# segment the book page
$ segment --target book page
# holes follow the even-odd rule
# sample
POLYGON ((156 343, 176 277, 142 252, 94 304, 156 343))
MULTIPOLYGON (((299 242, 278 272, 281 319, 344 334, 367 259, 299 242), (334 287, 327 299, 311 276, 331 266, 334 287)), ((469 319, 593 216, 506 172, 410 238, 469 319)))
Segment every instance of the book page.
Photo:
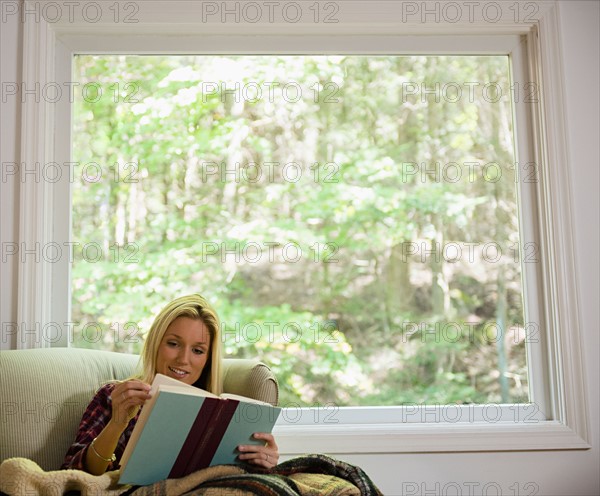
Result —
POLYGON ((239 395, 227 393, 223 393, 220 397, 224 399, 231 399, 246 402, 254 403, 269 406, 274 406, 269 403, 258 400, 251 398, 239 395))
POLYGON ((153 388, 150 393, 152 397, 144 403, 141 409, 141 412, 135 425, 129 440, 126 446, 120 461, 121 468, 124 468, 126 464, 143 429, 143 426, 149 416, 153 406, 156 401, 159 393, 153 388))
POLYGON ((204 390, 169 377, 162 374, 156 374, 151 386, 151 394, 154 394, 158 389, 173 392, 184 394, 189 394, 208 397, 218 398, 218 396, 204 390))
POLYGON ((159 389, 172 392, 180 392, 183 394, 191 394, 208 397, 228 399, 232 399, 240 401, 255 403, 264 405, 273 406, 268 403, 258 400, 240 395, 228 393, 224 393, 219 396, 199 388, 182 382, 176 379, 157 373, 152 383, 151 394, 159 389))

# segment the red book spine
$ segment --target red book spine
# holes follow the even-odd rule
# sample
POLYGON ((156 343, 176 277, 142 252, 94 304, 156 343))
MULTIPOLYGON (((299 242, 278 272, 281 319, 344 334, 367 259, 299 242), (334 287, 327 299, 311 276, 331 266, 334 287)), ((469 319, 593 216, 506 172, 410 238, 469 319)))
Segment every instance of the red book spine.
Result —
POLYGON ((233 417, 240 401, 229 399, 220 400, 221 405, 214 412, 209 425, 205 431, 202 444, 197 447, 193 457, 188 464, 188 473, 205 468, 209 466, 233 417))
POLYGON ((210 425, 213 412, 220 404, 222 400, 211 398, 205 398, 202 405, 199 410, 195 420, 189 433, 169 474, 168 478, 177 478, 185 476, 188 472, 187 468, 190 460, 194 455, 196 448, 201 441, 208 426, 210 425))

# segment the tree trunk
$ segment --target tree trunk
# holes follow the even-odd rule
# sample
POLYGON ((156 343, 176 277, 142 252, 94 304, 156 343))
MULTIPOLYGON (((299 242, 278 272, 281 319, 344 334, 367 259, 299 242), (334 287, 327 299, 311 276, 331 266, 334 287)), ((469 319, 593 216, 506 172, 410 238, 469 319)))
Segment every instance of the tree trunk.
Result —
POLYGON ((410 311, 413 297, 413 291, 410 282, 410 262, 404 251, 404 243, 397 243, 391 248, 387 266, 386 276, 386 309, 389 317, 388 321, 394 323, 398 316, 406 313, 410 311))

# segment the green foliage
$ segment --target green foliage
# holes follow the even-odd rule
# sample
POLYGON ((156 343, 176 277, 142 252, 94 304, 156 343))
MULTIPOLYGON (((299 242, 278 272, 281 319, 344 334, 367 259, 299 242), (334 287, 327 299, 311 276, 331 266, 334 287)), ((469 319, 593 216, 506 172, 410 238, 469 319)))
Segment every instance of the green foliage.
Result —
POLYGON ((214 303, 221 317, 224 348, 228 356, 259 357, 273 368, 281 385, 281 404, 389 405, 414 402, 471 403, 505 400, 497 377, 511 377, 510 400, 528 399, 518 248, 519 243, 507 57, 207 56, 77 56, 76 79, 99 86, 102 98, 81 98, 75 103, 74 160, 80 162, 73 191, 73 239, 80 244, 74 255, 72 278, 75 345, 138 352, 154 316, 167 301, 188 292, 201 292, 214 303), (502 370, 495 341, 484 335, 486 323, 506 322, 501 331, 509 366, 502 370), (469 323, 459 339, 450 339, 435 326, 450 322, 469 323), (482 98, 482 86, 490 81, 503 90, 504 99, 482 98), (499 259, 489 264, 481 247, 492 242, 502 251, 499 259), (454 257, 442 251, 446 242, 474 250, 454 257), (483 170, 501 171, 498 182, 488 179, 483 170), (465 82, 481 81, 471 96, 465 82), (425 90, 440 87, 439 100, 425 90), (462 98, 445 92, 460 87, 462 98), (80 249, 97 247, 98 257, 80 249), (507 302, 504 316, 498 303, 507 302))

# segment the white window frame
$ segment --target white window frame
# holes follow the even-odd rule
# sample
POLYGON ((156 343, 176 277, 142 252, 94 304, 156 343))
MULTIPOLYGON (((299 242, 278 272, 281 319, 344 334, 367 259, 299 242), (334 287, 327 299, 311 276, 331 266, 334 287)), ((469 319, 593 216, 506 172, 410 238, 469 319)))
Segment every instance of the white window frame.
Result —
MULTIPOLYGON (((409 452, 589 449, 587 410, 579 326, 580 322, 573 241, 572 208, 565 123, 563 77, 558 24, 558 5, 553 2, 535 2, 538 8, 535 20, 514 22, 515 11, 503 10, 501 19, 493 23, 481 16, 454 22, 406 18, 406 2, 378 1, 347 1, 329 2, 337 5, 337 23, 239 22, 202 21, 202 2, 140 0, 120 3, 137 5, 136 24, 113 23, 108 15, 95 24, 75 15, 47 21, 41 16, 24 22, 23 88, 69 83, 74 53, 256 53, 358 53, 363 54, 424 53, 454 53, 458 49, 471 54, 511 53, 514 71, 523 71, 539 89, 539 102, 517 111, 518 157, 531 157, 538 168, 540 181, 525 190, 521 181, 520 199, 534 215, 520 215, 524 233, 534 233, 541 257, 540 267, 523 267, 529 308, 540 308, 540 314, 525 320, 544 323, 540 345, 528 347, 529 375, 532 381, 533 401, 542 406, 543 416, 529 417, 526 405, 503 405, 501 421, 492 421, 483 404, 461 414, 470 421, 453 423, 449 407, 420 407, 415 417, 412 407, 365 407, 340 410, 339 423, 314 422, 315 410, 301 409, 302 422, 279 423, 275 431, 283 455, 312 451, 332 453, 396 453, 409 452), (492 34, 504 38, 519 36, 521 41, 507 51, 492 34), (440 50, 439 37, 446 37, 446 52, 440 50)), ((28 257, 19 265, 18 320, 22 329, 32 330, 16 340, 18 348, 68 344, 70 297, 68 256, 56 262, 28 257)), ((69 242, 71 200, 69 174, 58 182, 26 181, 21 184, 19 219, 20 242, 27 247, 69 242)), ((28 164, 69 163, 70 157, 71 106, 68 97, 53 103, 43 99, 23 99, 21 163, 28 164)), ((25 0, 24 7, 35 13, 37 2, 25 0)), ((426 2, 431 13, 440 2, 426 2)), ((300 2, 305 9, 312 4, 300 2)))

